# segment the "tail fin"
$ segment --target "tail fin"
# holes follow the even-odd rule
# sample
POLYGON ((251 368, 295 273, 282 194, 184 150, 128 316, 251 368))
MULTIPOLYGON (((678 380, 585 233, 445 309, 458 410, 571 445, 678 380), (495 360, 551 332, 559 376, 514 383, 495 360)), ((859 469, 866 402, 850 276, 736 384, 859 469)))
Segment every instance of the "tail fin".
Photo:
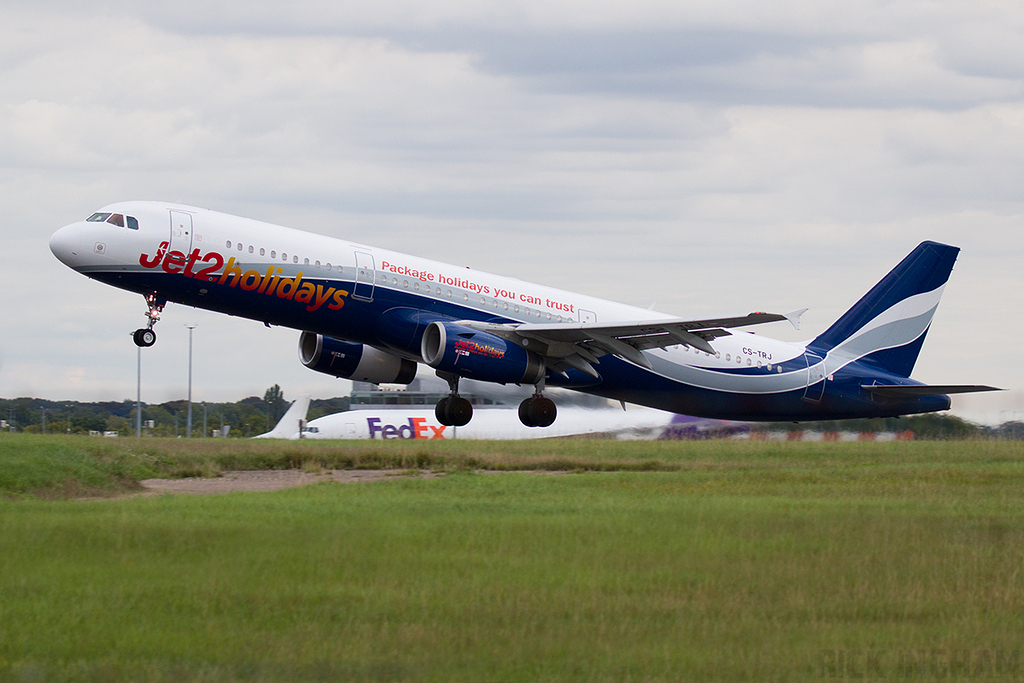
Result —
POLYGON ((898 375, 908 378, 915 364, 943 290, 959 252, 959 248, 932 242, 923 242, 917 247, 825 332, 808 346, 819 353, 835 350, 853 359, 865 359, 898 375))
POLYGON ((301 428, 305 421, 311 398, 310 394, 302 394, 291 406, 277 424, 274 429, 266 433, 253 437, 258 438, 293 439, 298 438, 301 428))

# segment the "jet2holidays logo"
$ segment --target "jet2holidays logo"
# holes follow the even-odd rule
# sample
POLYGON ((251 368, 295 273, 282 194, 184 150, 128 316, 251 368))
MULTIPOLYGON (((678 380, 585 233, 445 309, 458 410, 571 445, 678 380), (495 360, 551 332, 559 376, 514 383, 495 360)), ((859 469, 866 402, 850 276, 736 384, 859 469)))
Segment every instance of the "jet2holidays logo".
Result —
POLYGON ((399 425, 391 424, 382 424, 382 419, 375 417, 368 417, 367 422, 371 439, 444 439, 445 426, 436 426, 429 424, 426 418, 408 418, 406 422, 399 425))
POLYGON ((271 264, 264 275, 253 269, 242 273, 241 267, 235 264, 235 258, 231 257, 226 264, 222 255, 212 251, 202 255, 198 247, 187 255, 177 250, 168 251, 169 243, 165 241, 159 245, 155 255, 140 254, 139 264, 148 269, 160 268, 168 274, 180 274, 184 276, 244 290, 306 304, 307 311, 316 311, 326 303, 329 310, 339 310, 344 306, 348 291, 320 284, 302 281, 303 273, 299 272, 292 278, 280 277, 284 270, 271 264))

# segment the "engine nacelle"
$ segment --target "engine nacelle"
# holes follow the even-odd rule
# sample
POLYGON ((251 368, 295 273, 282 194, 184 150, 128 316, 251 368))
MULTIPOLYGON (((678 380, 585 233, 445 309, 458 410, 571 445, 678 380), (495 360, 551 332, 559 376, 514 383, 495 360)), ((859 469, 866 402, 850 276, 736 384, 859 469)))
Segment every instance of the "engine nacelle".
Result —
POLYGON ((340 340, 305 331, 300 335, 299 346, 299 354, 302 364, 310 369, 337 377, 376 384, 386 383, 409 384, 415 377, 417 370, 417 363, 407 359, 403 359, 370 346, 340 340))
POLYGON ((536 384, 544 378, 546 370, 543 358, 495 335, 449 322, 434 321, 428 325, 422 338, 421 351, 424 362, 438 370, 477 380, 501 383, 536 384))

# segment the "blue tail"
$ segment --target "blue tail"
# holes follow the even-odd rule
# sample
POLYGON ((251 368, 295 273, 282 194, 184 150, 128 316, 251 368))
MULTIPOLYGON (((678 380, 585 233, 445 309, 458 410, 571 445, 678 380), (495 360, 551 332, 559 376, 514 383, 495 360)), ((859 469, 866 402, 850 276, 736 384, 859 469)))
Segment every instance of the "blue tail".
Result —
POLYGON ((917 247, 824 333, 811 342, 808 348, 822 355, 829 352, 867 361, 903 377, 909 377, 915 364, 943 290, 959 252, 959 248, 932 242, 923 242, 917 247))

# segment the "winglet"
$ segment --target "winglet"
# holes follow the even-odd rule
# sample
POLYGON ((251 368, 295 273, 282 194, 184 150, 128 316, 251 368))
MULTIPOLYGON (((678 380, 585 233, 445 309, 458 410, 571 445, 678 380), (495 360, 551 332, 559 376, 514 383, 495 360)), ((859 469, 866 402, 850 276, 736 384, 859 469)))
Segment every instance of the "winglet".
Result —
POLYGON ((784 315, 785 319, 789 321, 797 331, 800 329, 800 319, 805 312, 810 309, 804 308, 784 315))

